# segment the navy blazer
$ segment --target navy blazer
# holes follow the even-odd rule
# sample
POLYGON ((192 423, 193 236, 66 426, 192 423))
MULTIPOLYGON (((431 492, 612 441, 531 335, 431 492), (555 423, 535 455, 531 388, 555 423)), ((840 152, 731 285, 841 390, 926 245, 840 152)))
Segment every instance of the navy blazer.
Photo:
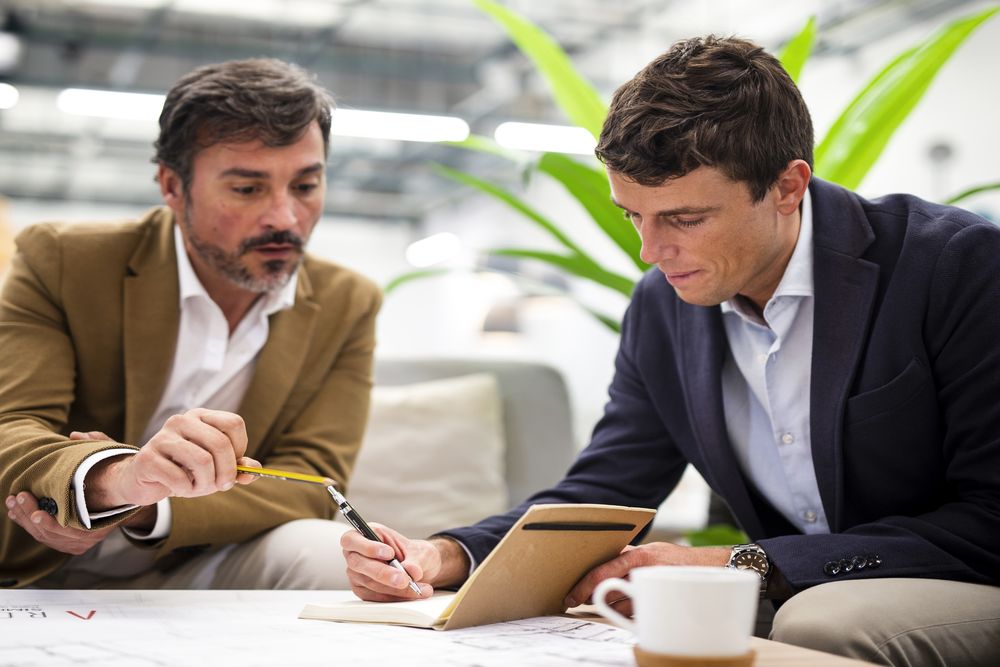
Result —
POLYGON ((741 470, 727 436, 720 379, 726 343, 720 308, 691 305, 681 301, 659 270, 649 270, 637 286, 625 317, 607 406, 590 442, 561 482, 505 514, 490 517, 473 526, 444 532, 464 543, 480 563, 517 518, 533 503, 587 502, 656 508, 675 486, 688 462, 727 503, 742 527, 764 550, 796 591, 837 578, 922 577, 996 584, 1000 581, 1000 228, 964 210, 932 204, 911 196, 894 195, 871 201, 815 178, 810 185, 813 206, 815 299, 810 414, 813 461, 831 534, 804 536, 762 497, 741 470))

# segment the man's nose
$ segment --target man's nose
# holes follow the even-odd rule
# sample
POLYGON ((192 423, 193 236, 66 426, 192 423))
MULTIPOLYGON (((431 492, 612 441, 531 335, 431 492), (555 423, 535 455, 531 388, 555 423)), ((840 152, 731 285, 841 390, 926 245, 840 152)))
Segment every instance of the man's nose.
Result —
POLYGON ((678 248, 667 232, 654 226, 650 229, 644 226, 640 231, 641 248, 639 257, 648 264, 655 264, 661 261, 675 258, 678 253, 678 248))
POLYGON ((266 227, 280 230, 289 229, 295 227, 298 221, 298 217, 296 213, 296 202, 294 198, 284 193, 276 193, 270 200, 268 209, 265 213, 263 221, 266 227))

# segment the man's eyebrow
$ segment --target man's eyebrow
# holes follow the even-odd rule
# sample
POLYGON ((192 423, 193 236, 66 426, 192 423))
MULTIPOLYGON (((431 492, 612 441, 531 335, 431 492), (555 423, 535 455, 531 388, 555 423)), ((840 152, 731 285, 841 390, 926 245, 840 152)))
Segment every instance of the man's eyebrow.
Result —
MULTIPOLYGON (((716 211, 720 209, 720 206, 703 206, 699 207, 693 206, 688 206, 658 211, 656 213, 656 217, 672 217, 682 215, 702 214, 716 211)), ((617 207, 627 211, 629 209, 621 204, 612 196, 611 202, 617 207)))
MULTIPOLYGON (((269 172, 239 167, 232 167, 225 170, 219 174, 219 178, 229 177, 233 176, 242 178, 261 179, 269 178, 269 172)), ((323 163, 319 162, 302 168, 296 174, 297 177, 322 171, 325 167, 323 163)))

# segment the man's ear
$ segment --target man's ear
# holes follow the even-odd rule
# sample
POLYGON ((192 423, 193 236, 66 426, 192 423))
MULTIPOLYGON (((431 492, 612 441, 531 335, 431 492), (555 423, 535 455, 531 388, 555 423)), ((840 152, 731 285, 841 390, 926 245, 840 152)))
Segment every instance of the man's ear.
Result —
POLYGON ((161 163, 158 167, 157 178, 164 203, 177 215, 181 214, 184 209, 185 202, 183 185, 180 176, 173 170, 161 163))
POLYGON ((777 205, 779 212, 784 215, 791 215, 798 207, 807 189, 811 176, 811 169, 806 161, 799 159, 790 161, 785 169, 779 176, 776 184, 778 200, 777 205))

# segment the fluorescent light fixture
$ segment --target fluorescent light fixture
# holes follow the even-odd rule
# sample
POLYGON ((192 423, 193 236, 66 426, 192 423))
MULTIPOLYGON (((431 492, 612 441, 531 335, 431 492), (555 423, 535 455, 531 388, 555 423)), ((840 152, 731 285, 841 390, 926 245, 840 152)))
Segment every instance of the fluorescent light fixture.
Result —
POLYGON ((130 120, 157 120, 162 109, 165 95, 131 93, 89 89, 69 88, 60 92, 57 98, 57 105, 60 110, 68 114, 130 120))
POLYGON ((455 257, 461 252, 462 248, 459 238, 453 233, 445 232, 436 234, 414 242, 407 247, 405 254, 407 261, 414 267, 423 268, 442 263, 455 257))
POLYGON ((336 109, 333 114, 332 135, 340 136, 425 142, 454 141, 461 141, 468 137, 470 130, 468 124, 462 119, 453 117, 370 111, 351 109, 336 109))
POLYGON ((14 107, 17 103, 19 99, 19 92, 17 88, 9 84, 0 82, 0 109, 9 109, 14 107))
POLYGON ((505 122, 497 127, 494 137, 498 144, 506 148, 537 151, 592 155, 597 142, 588 131, 580 127, 514 122, 505 122))

